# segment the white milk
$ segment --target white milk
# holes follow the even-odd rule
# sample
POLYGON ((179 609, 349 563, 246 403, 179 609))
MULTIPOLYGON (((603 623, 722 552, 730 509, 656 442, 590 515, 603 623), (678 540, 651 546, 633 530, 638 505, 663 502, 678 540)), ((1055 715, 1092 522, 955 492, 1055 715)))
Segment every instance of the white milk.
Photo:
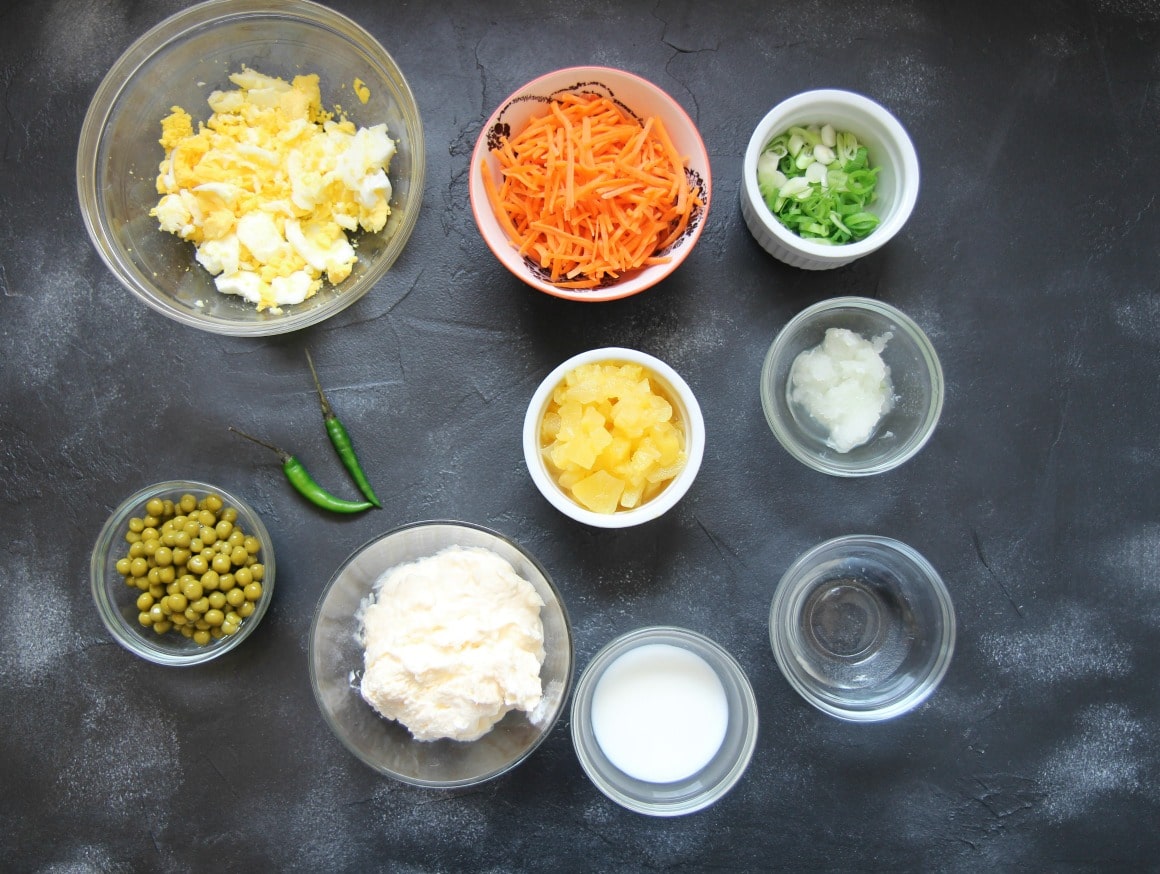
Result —
POLYGON ((671 783, 693 775, 711 761, 724 740, 728 722, 728 705, 724 688, 716 672, 699 655, 671 644, 647 644, 627 651, 612 662, 597 681, 591 705, 592 728, 601 750, 616 767, 639 780, 655 783, 671 783))

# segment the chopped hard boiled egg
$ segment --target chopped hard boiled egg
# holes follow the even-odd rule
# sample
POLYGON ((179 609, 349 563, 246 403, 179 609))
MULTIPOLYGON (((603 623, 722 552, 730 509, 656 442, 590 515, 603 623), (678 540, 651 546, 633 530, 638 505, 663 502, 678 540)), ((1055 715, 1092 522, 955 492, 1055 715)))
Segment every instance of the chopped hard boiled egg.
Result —
POLYGON ((196 261, 214 276, 219 292, 238 295, 262 310, 280 311, 281 306, 304 302, 321 288, 324 279, 336 285, 349 277, 358 257, 347 233, 382 231, 390 214, 391 183, 387 175, 397 147, 383 123, 364 129, 323 109, 317 74, 298 76, 290 82, 245 68, 229 77, 236 89, 213 92, 207 100, 214 114, 195 131, 191 114, 176 106, 161 122, 161 144, 166 151, 157 179, 158 204, 151 212, 162 229, 196 245, 196 261))

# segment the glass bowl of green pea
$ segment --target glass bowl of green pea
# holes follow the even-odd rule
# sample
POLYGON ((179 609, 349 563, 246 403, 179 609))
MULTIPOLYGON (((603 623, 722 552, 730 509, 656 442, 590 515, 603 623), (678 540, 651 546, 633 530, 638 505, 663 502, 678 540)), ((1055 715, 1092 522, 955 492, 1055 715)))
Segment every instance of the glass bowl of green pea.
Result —
POLYGON ((191 480, 173 480, 150 485, 127 497, 105 522, 92 552, 90 570, 92 594, 101 620, 118 644, 141 658, 164 666, 188 666, 211 661, 238 647, 258 626, 272 599, 275 576, 275 560, 270 535, 256 512, 242 499, 219 487, 191 480))

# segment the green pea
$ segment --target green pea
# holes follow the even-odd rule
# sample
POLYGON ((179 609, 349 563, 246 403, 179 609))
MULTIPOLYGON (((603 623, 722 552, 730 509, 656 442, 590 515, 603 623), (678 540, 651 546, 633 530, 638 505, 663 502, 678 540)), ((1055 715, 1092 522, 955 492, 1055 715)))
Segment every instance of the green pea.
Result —
POLYGON ((258 582, 252 582, 244 587, 244 594, 247 601, 255 601, 259 600, 262 594, 262 585, 258 582))
POLYGON ((195 643, 201 646, 207 646, 210 642, 212 638, 208 631, 199 629, 193 632, 192 637, 195 643))
POLYGON ((211 609, 211 610, 216 609, 220 610, 226 603, 226 595, 219 591, 214 591, 209 594, 208 599, 211 609))
POLYGON ((118 559, 115 566, 118 573, 127 577, 131 575, 131 559, 128 557, 123 557, 118 559))
POLYGON ((137 557, 132 559, 131 564, 131 572, 134 577, 145 577, 149 570, 149 566, 147 561, 142 557, 137 557))
POLYGON ((234 587, 226 593, 226 602, 232 607, 237 607, 246 602, 244 591, 240 588, 234 587))
POLYGON ((191 574, 198 575, 205 574, 209 569, 208 562, 199 554, 195 554, 190 556, 186 565, 187 569, 191 574))
POLYGON ((236 569, 233 576, 238 585, 243 586, 247 585, 254 581, 254 578, 251 569, 247 567, 241 567, 236 569))
POLYGON ((224 613, 219 609, 210 609, 205 615, 205 621, 209 623, 211 627, 220 627, 224 621, 224 613))
POLYGON ((153 597, 147 592, 143 592, 138 597, 136 602, 137 610, 143 613, 148 612, 155 602, 153 597))
POLYGON ((149 500, 144 507, 147 514, 154 517, 158 517, 162 515, 164 511, 164 502, 159 498, 156 497, 149 500))
POLYGON ((192 494, 183 494, 180 499, 179 505, 183 513, 189 514, 197 508, 197 500, 192 494))
POLYGON ((212 569, 220 574, 226 573, 231 569, 232 565, 230 557, 221 553, 219 553, 213 557, 211 564, 212 569))

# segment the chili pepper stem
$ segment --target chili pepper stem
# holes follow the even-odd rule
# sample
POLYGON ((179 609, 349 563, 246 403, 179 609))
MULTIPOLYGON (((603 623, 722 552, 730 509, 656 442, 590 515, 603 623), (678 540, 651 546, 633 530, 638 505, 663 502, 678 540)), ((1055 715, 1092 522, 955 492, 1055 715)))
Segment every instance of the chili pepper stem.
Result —
POLYGON ((329 420, 336 417, 326 397, 322 387, 314 364, 309 349, 304 349, 308 363, 319 398, 323 414, 324 420, 329 420))
POLYGON ((228 430, 242 437, 271 450, 279 455, 283 463, 292 458, 290 453, 274 445, 246 433, 232 426, 228 426, 228 430))

